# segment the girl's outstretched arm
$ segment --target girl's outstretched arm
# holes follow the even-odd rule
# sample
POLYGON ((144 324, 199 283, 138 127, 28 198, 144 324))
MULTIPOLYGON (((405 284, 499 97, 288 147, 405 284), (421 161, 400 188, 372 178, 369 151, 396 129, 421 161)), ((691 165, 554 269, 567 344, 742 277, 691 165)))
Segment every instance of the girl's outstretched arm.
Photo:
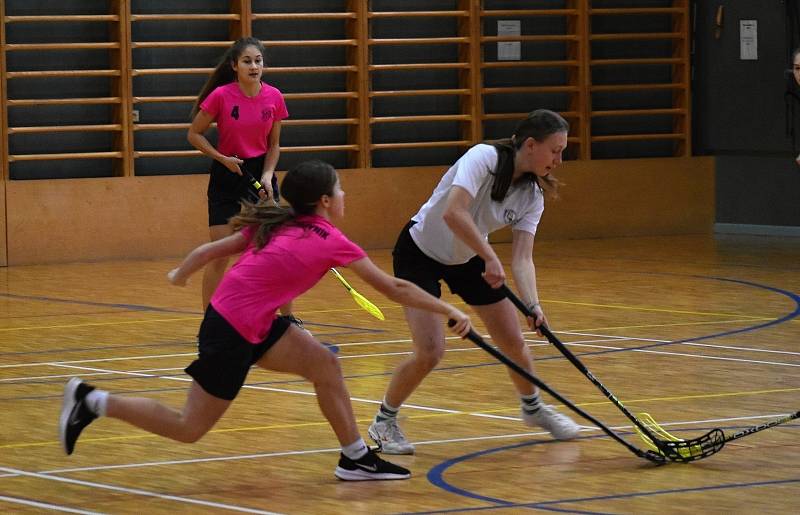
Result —
POLYGON ((365 257, 349 264, 348 268, 352 270, 361 278, 386 297, 402 305, 426 310, 441 314, 450 319, 455 320, 456 324, 450 329, 455 333, 463 337, 467 334, 471 327, 471 322, 467 315, 453 306, 429 294, 411 282, 391 276, 376 266, 369 258, 365 257))
POLYGON ((232 255, 241 252, 247 247, 248 241, 244 235, 240 232, 237 232, 224 238, 203 244, 191 251, 179 266, 168 273, 167 277, 171 284, 178 286, 184 286, 188 278, 195 272, 203 267, 209 262, 215 259, 232 255))

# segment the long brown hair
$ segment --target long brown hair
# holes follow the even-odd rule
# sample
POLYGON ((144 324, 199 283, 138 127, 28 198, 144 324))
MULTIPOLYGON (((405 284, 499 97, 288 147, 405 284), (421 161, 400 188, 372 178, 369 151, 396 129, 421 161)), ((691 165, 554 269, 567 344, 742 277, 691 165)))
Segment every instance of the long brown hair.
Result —
POLYGON ((222 85, 237 81, 237 76, 233 66, 238 60, 244 51, 248 46, 253 46, 257 48, 261 54, 263 59, 266 60, 266 53, 265 48, 259 39, 252 37, 245 37, 236 41, 225 53, 200 91, 196 100, 193 105, 191 113, 191 119, 194 119, 199 110, 200 105, 214 89, 222 85))
MULTIPOLYGON (((527 117, 519 122, 510 138, 489 142, 496 148, 498 155, 498 162, 492 173, 494 177, 491 194, 492 199, 499 202, 504 199, 512 183, 514 170, 514 161, 516 153, 530 136, 540 143, 553 133, 569 132, 569 123, 557 113, 544 109, 539 109, 531 112, 527 117)), ((554 198, 558 198, 558 188, 561 182, 550 174, 540 177, 532 173, 526 173, 517 181, 536 183, 549 195, 554 198)))
POLYGON ((338 178, 334 167, 327 163, 319 160, 310 160, 299 163, 287 172, 281 184, 281 194, 290 204, 290 208, 275 206, 271 199, 263 199, 255 203, 243 201, 240 213, 230 220, 235 231, 244 227, 252 225, 258 226, 254 237, 256 247, 260 249, 264 247, 278 228, 294 223, 297 217, 314 213, 320 198, 324 195, 332 196, 338 178))

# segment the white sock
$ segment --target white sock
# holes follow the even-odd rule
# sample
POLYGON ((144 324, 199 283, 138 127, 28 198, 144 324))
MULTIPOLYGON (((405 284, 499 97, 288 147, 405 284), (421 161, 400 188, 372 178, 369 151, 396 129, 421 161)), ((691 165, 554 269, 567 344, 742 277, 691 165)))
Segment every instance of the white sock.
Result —
POLYGON ((350 459, 353 460, 357 460, 366 455, 368 450, 363 438, 359 437, 357 440, 350 444, 342 447, 342 453, 350 459))
POLYGON ((85 398, 86 405, 92 412, 98 416, 105 416, 106 414, 107 403, 109 392, 97 389, 95 389, 87 394, 85 398))

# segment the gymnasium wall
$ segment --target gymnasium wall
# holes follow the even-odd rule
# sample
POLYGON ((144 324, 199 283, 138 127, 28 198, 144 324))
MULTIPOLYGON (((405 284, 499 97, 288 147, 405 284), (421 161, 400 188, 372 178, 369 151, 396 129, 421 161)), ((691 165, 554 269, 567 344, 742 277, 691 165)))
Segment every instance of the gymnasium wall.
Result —
POLYGON ((785 102, 786 80, 784 70, 789 68, 789 53, 800 37, 798 24, 787 27, 787 4, 798 4, 797 0, 776 1, 772 0, 718 0, 713 2, 695 2, 693 74, 693 146, 694 154, 716 155, 716 226, 718 231, 800 235, 800 167, 794 162, 800 148, 786 133, 787 122, 793 122, 800 132, 800 102, 796 102, 794 116, 787 110, 785 102), (756 20, 758 25, 758 60, 740 60, 739 20, 756 20), (720 5, 723 9, 722 26, 715 37, 716 12, 720 5))
MULTIPOLYGON (((207 239, 205 192, 208 177, 199 175, 128 177, 6 182, 8 264, 13 265, 118 259, 179 257, 207 239)), ((714 158, 700 157, 583 161, 567 162, 556 172, 565 185, 560 200, 548 203, 538 237, 542 239, 583 238, 668 234, 709 233, 714 223, 714 158)), ((429 195, 446 167, 432 167, 341 170, 340 175, 346 195, 346 219, 339 225, 352 238, 367 249, 391 247, 401 227, 429 195)), ((508 241, 508 231, 496 233, 493 241, 508 241)))

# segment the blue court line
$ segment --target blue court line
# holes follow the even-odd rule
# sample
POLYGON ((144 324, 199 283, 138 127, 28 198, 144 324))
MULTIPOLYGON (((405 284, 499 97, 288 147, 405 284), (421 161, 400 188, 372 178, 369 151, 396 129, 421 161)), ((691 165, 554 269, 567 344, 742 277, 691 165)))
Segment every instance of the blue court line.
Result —
MULTIPOLYGON (((784 316, 765 322, 739 329, 690 338, 621 349, 586 352, 577 355, 582 356, 615 353, 646 349, 679 343, 692 342, 721 337, 753 331, 792 320, 800 315, 800 296, 792 292, 778 288, 742 280, 710 276, 693 275, 689 276, 700 279, 722 281, 771 291, 787 297, 794 302, 794 309, 784 316)), ((509 501, 483 496, 447 484, 441 476, 443 471, 454 464, 486 454, 485 450, 452 460, 446 461, 430 470, 427 477, 431 483, 453 493, 498 504, 502 507, 508 507, 514 505, 509 501)), ((548 509, 549 511, 556 511, 556 508, 549 509, 538 504, 532 508, 548 509)), ((511 449, 525 444, 498 448, 502 450, 511 449)), ((549 359, 567 359, 562 356, 557 356, 549 359)), ((571 513, 584 513, 571 511, 571 513)))
MULTIPOLYGON (((689 276, 704 279, 710 279, 731 282, 766 290, 778 293, 787 297, 795 303, 794 309, 789 313, 781 317, 769 321, 744 328, 695 337, 656 343, 633 347, 627 347, 623 349, 613 349, 598 351, 593 351, 576 354, 578 356, 588 356, 649 349, 674 344, 693 342, 722 337, 754 331, 789 321, 800 316, 800 296, 790 291, 746 281, 733 279, 709 276, 689 276)), ((566 359, 562 357, 557 359, 566 359)))
POLYGON ((49 297, 24 295, 4 293, 0 293, 0 297, 5 297, 10 299, 42 301, 52 303, 61 303, 101 307, 107 307, 123 309, 134 311, 145 311, 171 313, 200 315, 202 314, 195 311, 178 310, 167 308, 162 308, 150 306, 133 304, 113 303, 107 303, 69 299, 62 299, 49 297))
MULTIPOLYGON (((557 505, 595 501, 657 496, 678 493, 696 492, 737 488, 766 486, 795 483, 800 483, 800 478, 754 482, 734 483, 697 487, 676 488, 650 491, 553 500, 527 503, 516 503, 502 499, 483 495, 451 485, 443 477, 446 470, 458 464, 483 456, 529 446, 553 444, 560 444, 555 440, 537 440, 487 449, 444 461, 430 469, 427 475, 429 482, 448 492, 473 499, 495 504, 495 506, 460 508, 418 512, 408 512, 417 515, 426 514, 497 510, 512 508, 524 508, 580 514, 599 512, 560 508, 557 505)), ((713 428, 694 427, 690 429, 670 429, 671 432, 692 431, 707 431, 713 428)), ((578 438, 574 440, 585 440, 609 437, 603 434, 578 438)), ((719 427, 726 430, 740 430, 751 426, 735 426, 719 427)), ((800 429, 800 424, 785 424, 782 428, 800 429)), ((619 435, 633 435, 631 431, 618 431, 619 435)), ((648 464, 641 468, 653 468, 648 464)))

